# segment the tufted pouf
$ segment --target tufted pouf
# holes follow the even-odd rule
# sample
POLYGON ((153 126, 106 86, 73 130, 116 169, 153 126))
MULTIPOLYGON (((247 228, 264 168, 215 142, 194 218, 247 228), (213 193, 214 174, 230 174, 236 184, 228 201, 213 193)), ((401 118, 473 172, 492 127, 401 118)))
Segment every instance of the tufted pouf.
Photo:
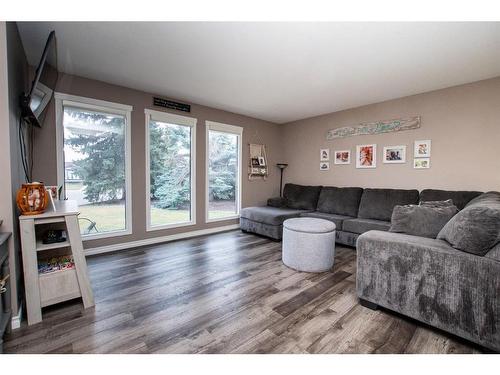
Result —
POLYGON ((283 228, 282 259, 284 264, 291 268, 301 271, 310 272, 319 272, 328 271, 333 266, 335 249, 335 231, 336 227, 334 223, 328 220, 313 218, 293 218, 284 221, 283 228))

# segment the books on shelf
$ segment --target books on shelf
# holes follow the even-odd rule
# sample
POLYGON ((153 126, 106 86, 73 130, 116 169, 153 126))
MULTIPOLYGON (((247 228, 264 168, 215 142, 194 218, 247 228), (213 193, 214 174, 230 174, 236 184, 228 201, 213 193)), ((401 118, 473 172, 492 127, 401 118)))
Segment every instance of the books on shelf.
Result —
POLYGON ((75 268, 74 260, 72 255, 64 255, 66 256, 53 257, 45 259, 38 259, 38 274, 45 274, 63 270, 75 268))

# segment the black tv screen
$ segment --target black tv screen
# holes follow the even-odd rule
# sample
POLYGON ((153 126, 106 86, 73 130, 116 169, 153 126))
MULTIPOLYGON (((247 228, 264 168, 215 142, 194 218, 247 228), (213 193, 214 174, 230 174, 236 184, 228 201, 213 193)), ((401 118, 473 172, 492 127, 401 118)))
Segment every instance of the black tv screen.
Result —
POLYGON ((57 53, 55 33, 53 30, 49 35, 39 63, 35 71, 35 77, 32 83, 31 88, 29 93, 24 95, 22 99, 22 115, 25 121, 32 125, 40 127, 42 126, 47 106, 53 95, 57 81, 58 74, 57 63, 57 53))

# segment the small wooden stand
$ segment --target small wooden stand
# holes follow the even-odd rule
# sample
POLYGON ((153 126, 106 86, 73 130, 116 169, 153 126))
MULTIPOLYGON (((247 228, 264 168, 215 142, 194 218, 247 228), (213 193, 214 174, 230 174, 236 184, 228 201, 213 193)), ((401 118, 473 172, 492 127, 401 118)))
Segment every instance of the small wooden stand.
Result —
POLYGON ((23 215, 19 216, 24 276, 27 308, 28 326, 42 321, 41 308, 47 306, 75 298, 82 297, 84 308, 94 307, 94 300, 88 274, 78 222, 78 206, 75 201, 66 200, 50 202, 46 212, 36 215, 23 215), (63 248, 69 249, 67 255, 73 255, 75 269, 68 269, 45 274, 38 274, 38 253, 63 248), (58 243, 43 244, 41 239, 37 238, 37 226, 50 224, 61 225, 65 227, 67 235, 67 241, 58 243))

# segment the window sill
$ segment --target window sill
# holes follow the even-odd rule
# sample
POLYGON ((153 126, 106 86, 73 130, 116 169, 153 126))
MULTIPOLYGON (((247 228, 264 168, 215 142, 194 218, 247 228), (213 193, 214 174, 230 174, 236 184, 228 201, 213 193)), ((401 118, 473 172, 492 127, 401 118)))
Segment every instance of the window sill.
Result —
POLYGON ((175 223, 171 224, 159 225, 155 225, 153 226, 149 224, 147 225, 146 232, 149 232, 161 230, 178 228, 197 225, 195 221, 191 221, 189 222, 175 223))
POLYGON ((224 221, 238 219, 240 218, 240 215, 238 214, 236 215, 234 215, 225 217, 210 219, 207 216, 206 221, 206 223, 208 223, 224 221))
POLYGON ((86 235, 81 235, 82 239, 83 242, 106 238, 118 237, 132 234, 132 230, 122 230, 120 231, 115 231, 102 233, 86 235))

